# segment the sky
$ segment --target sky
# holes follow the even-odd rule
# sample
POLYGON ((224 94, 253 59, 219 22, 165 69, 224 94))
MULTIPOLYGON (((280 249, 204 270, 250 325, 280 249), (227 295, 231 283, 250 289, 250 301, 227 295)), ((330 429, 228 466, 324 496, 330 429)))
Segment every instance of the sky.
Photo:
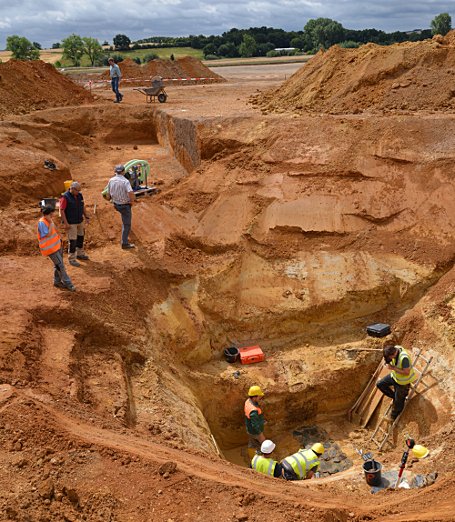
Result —
POLYGON ((238 29, 265 26, 279 28, 289 31, 303 30, 305 24, 310 18, 326 17, 339 21, 345 28, 354 29, 377 28, 388 32, 398 30, 404 31, 421 28, 429 28, 431 20, 439 13, 448 12, 455 21, 455 2, 434 0, 377 0, 372 2, 363 0, 228 0, 80 0, 0 0, 0 48, 5 49, 7 36, 17 34, 39 43, 44 47, 49 47, 72 33, 98 38, 102 44, 105 39, 111 43, 115 34, 125 34, 133 41, 151 36, 186 36, 192 34, 202 34, 207 35, 220 34, 234 27, 238 29))

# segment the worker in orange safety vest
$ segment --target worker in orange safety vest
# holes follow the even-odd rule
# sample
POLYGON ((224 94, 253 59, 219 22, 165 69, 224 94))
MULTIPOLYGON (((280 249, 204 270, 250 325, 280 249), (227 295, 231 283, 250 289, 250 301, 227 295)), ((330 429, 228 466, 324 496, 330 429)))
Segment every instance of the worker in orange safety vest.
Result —
POLYGON ((261 445, 266 439, 263 432, 265 422, 261 407, 259 405, 260 400, 263 398, 264 394, 260 387, 256 385, 249 387, 248 398, 245 402, 244 409, 246 429, 249 437, 248 446, 248 451, 249 461, 253 458, 257 450, 260 450, 261 445))
POLYGON ((62 252, 62 242, 60 236, 57 231, 52 216, 55 211, 55 207, 51 205, 42 205, 41 209, 42 215, 38 223, 37 234, 40 251, 42 255, 49 258, 54 263, 54 286, 58 288, 65 289, 72 291, 76 290, 70 278, 65 269, 62 252))

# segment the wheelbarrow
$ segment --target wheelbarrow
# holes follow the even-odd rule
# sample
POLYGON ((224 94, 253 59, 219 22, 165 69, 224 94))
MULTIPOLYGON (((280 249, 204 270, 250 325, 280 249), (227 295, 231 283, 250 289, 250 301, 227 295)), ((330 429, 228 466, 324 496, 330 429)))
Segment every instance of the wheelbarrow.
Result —
POLYGON ((164 103, 167 99, 167 93, 165 92, 163 80, 161 76, 156 76, 151 78, 151 82, 152 86, 148 88, 137 88, 133 89, 140 92, 146 96, 146 102, 151 103, 155 101, 156 97, 160 103, 164 103))

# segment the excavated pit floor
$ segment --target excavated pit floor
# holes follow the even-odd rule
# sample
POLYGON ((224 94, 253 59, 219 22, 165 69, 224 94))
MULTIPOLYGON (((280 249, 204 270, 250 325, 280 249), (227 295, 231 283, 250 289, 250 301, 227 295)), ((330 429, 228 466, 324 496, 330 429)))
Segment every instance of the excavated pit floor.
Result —
MULTIPOLYGON (((367 447, 370 433, 347 422, 346 412, 361 392, 380 358, 380 342, 365 337, 365 325, 381 320, 399 323, 448 270, 447 264, 421 260, 418 255, 403 257, 383 244, 379 255, 370 248, 357 216, 350 224, 324 222, 320 231, 304 215, 293 230, 291 209, 266 208, 265 202, 278 195, 284 162, 275 172, 265 171, 273 194, 256 189, 255 171, 263 167, 248 152, 265 126, 259 119, 248 120, 253 110, 243 107, 238 122, 224 119, 217 109, 200 108, 207 121, 184 116, 187 93, 182 90, 166 116, 134 105, 123 107, 119 122, 117 108, 101 107, 46 111, 2 130, 8 141, 21 144, 23 158, 37 168, 49 154, 61 161, 55 180, 30 179, 25 193, 8 189, 9 221, 26 224, 2 245, 3 261, 1 284, 5 290, 1 314, 10 321, 4 328, 4 359, 12 369, 5 381, 18 390, 2 389, 6 406, 16 392, 49 407, 59 401, 62 411, 109 430, 125 428, 144 441, 155 440, 174 449, 196 451, 215 459, 218 452, 227 460, 245 467, 246 438, 242 410, 248 386, 257 383, 265 388, 266 435, 277 442, 277 456, 284 457, 316 439, 328 443, 330 460, 323 462, 323 476, 344 472, 359 461, 354 450, 367 447), (78 270, 69 269, 79 292, 73 298, 58 293, 42 284, 49 267, 32 253, 28 240, 37 214, 30 197, 56 196, 56 187, 70 175, 82 182, 85 200, 96 216, 86 232, 91 261, 78 270), (136 157, 149 160, 163 192, 135 206, 133 232, 139 249, 127 254, 118 248, 120 220, 100 196, 113 165, 136 157), (266 354, 266 362, 248 367, 227 364, 221 354, 234 340, 242 345, 260 343, 266 354), (238 141, 222 132, 238 124, 238 141), (40 287, 40 295, 30 295, 27 289, 40 287), (18 296, 28 295, 18 308, 18 296), (235 223, 221 228, 222 220, 235 223), (363 233, 365 249, 358 244, 363 233), (35 153, 30 161, 27 148, 35 153), (236 180, 228 183, 232 171, 236 180)), ((410 408, 394 442, 410 430, 422 438, 436 434, 450 420, 451 402, 434 387, 414 400, 419 416, 410 408)), ((199 92, 200 100, 218 93, 220 86, 208 86, 199 92)), ((309 146, 304 161, 317 163, 318 152, 309 146)), ((328 212, 329 199, 321 204, 320 216, 328 212)), ((302 173, 294 173, 293 180, 302 179, 302 173)))

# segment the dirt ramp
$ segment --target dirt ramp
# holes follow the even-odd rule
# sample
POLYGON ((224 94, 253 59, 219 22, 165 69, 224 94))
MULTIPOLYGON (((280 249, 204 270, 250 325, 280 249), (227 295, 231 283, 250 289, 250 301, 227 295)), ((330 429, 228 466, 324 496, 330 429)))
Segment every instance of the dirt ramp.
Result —
POLYGON ((22 61, 12 60, 0 65, 0 119, 10 114, 23 114, 36 110, 59 106, 79 104, 92 101, 91 95, 82 87, 60 73, 51 65, 42 61, 22 61))
POLYGON ((335 45, 326 52, 321 51, 279 88, 261 95, 253 102, 260 106, 267 112, 328 112, 333 114, 392 111, 418 111, 422 110, 448 112, 455 111, 455 31, 451 31, 445 38, 439 36, 419 42, 409 42, 388 46, 368 44, 356 49, 343 49, 335 45))

